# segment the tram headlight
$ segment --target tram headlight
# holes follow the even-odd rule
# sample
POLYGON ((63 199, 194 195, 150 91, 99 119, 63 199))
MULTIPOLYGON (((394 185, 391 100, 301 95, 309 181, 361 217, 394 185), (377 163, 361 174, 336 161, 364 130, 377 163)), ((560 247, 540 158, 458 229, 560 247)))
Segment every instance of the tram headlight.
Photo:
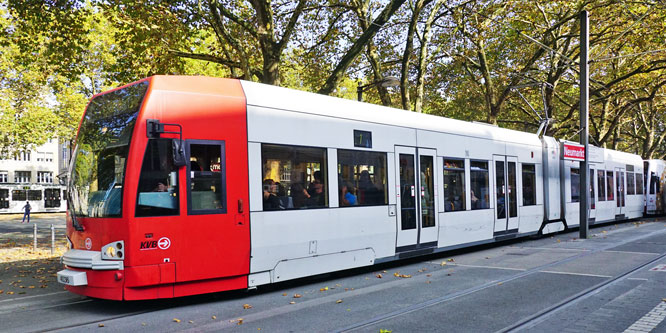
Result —
POLYGON ((101 258, 104 260, 124 260, 124 241, 116 241, 111 243, 104 245, 101 250, 101 258))

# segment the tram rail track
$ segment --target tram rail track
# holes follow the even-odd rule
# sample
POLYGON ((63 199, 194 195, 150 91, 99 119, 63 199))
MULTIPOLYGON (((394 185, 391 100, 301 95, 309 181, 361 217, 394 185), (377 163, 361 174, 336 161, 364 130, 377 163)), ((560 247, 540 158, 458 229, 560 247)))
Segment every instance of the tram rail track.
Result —
MULTIPOLYGON (((659 230, 626 239, 612 244, 607 244, 597 249, 589 250, 578 250, 580 253, 514 274, 466 289, 434 298, 394 311, 376 316, 367 320, 348 325, 335 331, 340 332, 349 332, 359 330, 391 319, 400 317, 422 309, 434 306, 487 289, 508 282, 545 271, 552 267, 603 252, 619 246, 666 233, 666 230, 659 230)), ((571 296, 530 316, 524 318, 509 326, 502 328, 497 332, 511 332, 536 325, 561 309, 588 297, 614 283, 629 277, 633 273, 649 265, 666 257, 666 253, 642 253, 656 256, 631 267, 617 275, 571 296)), ((108 316, 104 316, 69 325, 63 325, 36 330, 33 332, 47 332, 72 329, 119 319, 132 317, 167 309, 173 306, 153 304, 151 308, 108 316)), ((304 308, 316 306, 330 302, 330 298, 337 298, 338 296, 331 295, 322 298, 314 299, 295 305, 289 305, 269 309, 244 316, 245 323, 261 320, 298 311, 304 308)), ((193 327, 191 331, 209 331, 223 329, 236 324, 229 324, 234 318, 227 320, 222 319, 216 323, 193 327)), ((52 303, 44 307, 28 307, 25 311, 31 311, 62 306, 68 306, 84 302, 94 302, 98 300, 90 299, 76 300, 68 299, 61 302, 52 303)), ((365 294, 391 288, 391 281, 386 286, 382 284, 359 289, 347 296, 361 296, 365 294)), ((396 283, 407 282, 404 280, 395 280, 396 283)))
MULTIPOLYGON (((443 303, 487 289, 508 282, 538 273, 555 266, 603 252, 610 249, 647 238, 666 233, 666 229, 630 238, 618 243, 609 244, 594 250, 583 252, 578 254, 530 269, 499 279, 488 282, 484 284, 435 298, 419 303, 360 322, 347 326, 334 332, 352 332, 388 320, 396 318, 433 306, 443 303)), ((601 289, 649 265, 666 257, 666 251, 656 257, 638 264, 616 276, 582 291, 554 305, 507 327, 501 329, 497 332, 509 332, 514 331, 543 319, 548 315, 575 302, 583 297, 589 296, 596 291, 601 289)))

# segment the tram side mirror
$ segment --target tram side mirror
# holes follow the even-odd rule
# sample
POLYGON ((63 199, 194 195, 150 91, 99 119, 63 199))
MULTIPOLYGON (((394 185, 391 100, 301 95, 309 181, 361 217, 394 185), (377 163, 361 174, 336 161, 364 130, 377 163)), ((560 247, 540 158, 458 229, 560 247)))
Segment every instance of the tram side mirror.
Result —
POLYGON ((178 140, 174 139, 172 142, 173 162, 176 167, 182 167, 186 165, 186 159, 183 145, 184 145, 182 140, 178 140))
POLYGON ((177 186, 178 178, 178 173, 177 171, 173 171, 169 173, 170 182, 171 186, 177 186))

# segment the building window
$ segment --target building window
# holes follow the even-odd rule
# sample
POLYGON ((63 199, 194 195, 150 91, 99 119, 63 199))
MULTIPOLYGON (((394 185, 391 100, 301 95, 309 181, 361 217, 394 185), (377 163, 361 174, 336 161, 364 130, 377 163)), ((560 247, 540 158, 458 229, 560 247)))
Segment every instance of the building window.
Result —
POLYGON ((638 173, 635 174, 636 182, 636 194, 639 195, 643 195, 644 193, 644 187, 643 178, 642 174, 638 173))
POLYGON ((610 201, 614 200, 614 188, 613 171, 606 171, 606 184, 607 200, 610 201))
POLYGON ((523 206, 527 206, 536 205, 536 179, 535 164, 522 164, 522 184, 523 206))
POLYGON ((55 155, 51 152, 47 152, 45 156, 46 163, 47 162, 53 162, 54 156, 55 155))
POLYGON ((597 197, 598 201, 606 201, 606 196, 605 175, 605 171, 603 170, 597 170, 597 179, 598 185, 597 183, 598 191, 598 195, 597 197))
POLYGON ((580 200, 580 170, 577 168, 571 168, 570 186, 571 192, 571 202, 579 202, 580 200))
POLYGON ((51 172, 41 172, 41 171, 37 173, 38 179, 37 177, 37 182, 40 183, 53 183, 53 173, 51 172))
POLYGON ((6 171, 0 171, 0 183, 8 183, 8 172, 6 171))
POLYGON ((466 210, 465 193, 465 171, 464 160, 444 159, 444 190, 445 212, 466 210))
POLYGON ((36 161, 39 162, 44 162, 45 160, 45 153, 39 152, 36 153, 37 156, 36 161))
POLYGON ((470 170, 471 200, 472 210, 481 209, 489 209, 489 180, 488 161, 470 161, 470 170))
POLYGON ((14 160, 19 161, 30 161, 30 151, 23 151, 16 153, 14 156, 14 160))
POLYGON ((388 204, 387 189, 387 174, 386 153, 346 150, 338 150, 338 159, 339 201, 341 207, 348 206, 361 206, 384 205, 388 204))
POLYGON ((15 171, 15 177, 14 182, 17 183, 30 183, 31 179, 31 172, 29 171, 15 171))
POLYGON ((266 144, 262 146, 262 182, 263 210, 299 209, 328 207, 328 194, 326 162, 326 148, 316 148, 273 145, 266 144))

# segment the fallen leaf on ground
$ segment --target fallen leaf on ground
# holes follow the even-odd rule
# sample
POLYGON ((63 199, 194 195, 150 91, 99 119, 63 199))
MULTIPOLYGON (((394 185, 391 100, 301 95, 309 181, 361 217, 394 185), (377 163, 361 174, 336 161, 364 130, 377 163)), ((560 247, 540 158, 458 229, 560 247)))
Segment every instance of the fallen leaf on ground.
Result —
POLYGON ((243 307, 245 309, 251 309, 252 307, 252 306, 248 304, 244 304, 243 307))
POLYGON ((214 314, 211 318, 214 320, 218 319, 217 318, 214 314))
POLYGON ((180 321, 181 323, 181 320, 176 318, 173 318, 173 322, 179 323, 180 321))
POLYGON ((193 324, 193 321, 191 320, 189 320, 188 323, 193 324))
POLYGON ((292 301, 288 304, 295 304, 297 302, 292 301))
POLYGON ((343 302, 342 300, 338 300, 337 299, 336 304, 339 304, 343 302))
POLYGON ((103 324, 98 324, 98 327, 105 327, 105 325, 103 324))
POLYGON ((446 264, 446 262, 444 261, 442 262, 441 262, 440 266, 445 266, 446 264))
POLYGON ((454 259, 452 258, 451 258, 446 261, 453 262, 454 262, 454 259))
POLYGON ((382 274, 376 274, 377 279, 378 278, 382 278, 382 274))
POLYGON ((282 296, 287 296, 287 293, 283 293, 282 296))
POLYGON ((294 294, 293 298, 300 298, 303 296, 299 294, 294 294))
POLYGON ((321 292, 326 291, 330 290, 329 289, 329 287, 323 287, 325 288, 320 288, 320 290, 321 292))

